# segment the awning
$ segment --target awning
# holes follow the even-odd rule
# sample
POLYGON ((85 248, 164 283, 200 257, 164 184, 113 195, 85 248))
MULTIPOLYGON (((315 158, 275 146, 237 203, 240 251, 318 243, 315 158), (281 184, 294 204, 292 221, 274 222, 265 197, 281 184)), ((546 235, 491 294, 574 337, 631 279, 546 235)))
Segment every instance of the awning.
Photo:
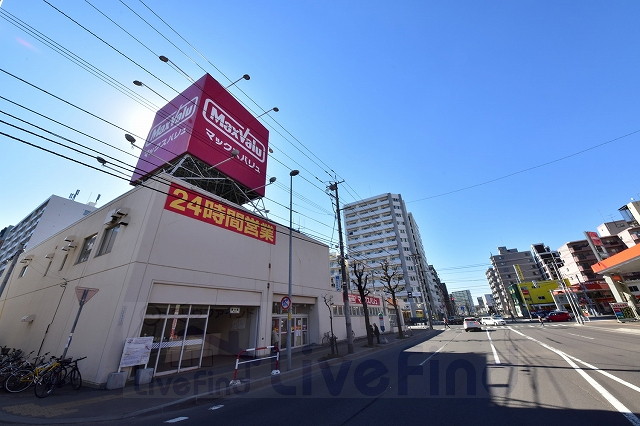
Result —
POLYGON ((636 272, 640 272, 640 245, 636 245, 601 261, 591 266, 593 271, 598 274, 605 274, 609 275, 614 274, 626 274, 636 272))

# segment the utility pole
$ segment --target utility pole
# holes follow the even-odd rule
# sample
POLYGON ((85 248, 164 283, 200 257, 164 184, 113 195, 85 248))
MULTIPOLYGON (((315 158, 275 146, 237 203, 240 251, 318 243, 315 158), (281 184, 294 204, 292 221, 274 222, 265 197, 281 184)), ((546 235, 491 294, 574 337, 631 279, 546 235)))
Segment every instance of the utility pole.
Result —
POLYGON ((560 287, 563 291, 574 314, 576 322, 579 324, 584 324, 583 314, 578 302, 575 300, 575 296, 571 288, 567 288, 566 284, 559 269, 554 258, 553 265, 559 279, 560 287))
POLYGON ((341 217, 339 203, 338 184, 343 182, 336 182, 329 185, 328 190, 335 191, 336 211, 339 237, 340 259, 342 279, 342 284, 343 300, 346 329, 347 339, 347 350, 349 354, 354 352, 353 334, 351 321, 350 308, 348 293, 349 282, 347 278, 345 260, 343 236, 342 232, 341 217))

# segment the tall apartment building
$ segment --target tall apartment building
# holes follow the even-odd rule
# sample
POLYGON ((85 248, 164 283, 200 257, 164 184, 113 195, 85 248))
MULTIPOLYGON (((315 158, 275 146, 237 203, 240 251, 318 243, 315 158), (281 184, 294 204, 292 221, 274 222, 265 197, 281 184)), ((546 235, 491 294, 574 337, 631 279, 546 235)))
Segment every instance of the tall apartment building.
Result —
MULTIPOLYGON (((382 290, 382 282, 380 278, 380 264, 386 260, 392 268, 396 268, 401 279, 400 290, 397 295, 409 308, 402 313, 406 316, 427 316, 427 310, 425 293, 432 292, 432 301, 437 290, 437 283, 428 278, 428 265, 417 225, 412 215, 407 212, 405 204, 400 194, 386 193, 344 205, 343 212, 345 226, 347 250, 350 262, 362 262, 368 269, 371 274, 373 289, 382 290)), ((432 312, 437 316, 438 312, 432 312)))
POLYGON ((550 250, 550 248, 542 243, 531 244, 531 250, 534 260, 542 275, 541 280, 555 280, 559 279, 558 274, 558 268, 561 266, 560 255, 557 251, 550 250))
POLYGON ((628 222, 631 226, 636 226, 640 225, 640 201, 633 201, 623 206, 618 209, 624 220, 628 222))
POLYGON ((95 203, 85 204, 70 199, 52 195, 18 223, 14 226, 5 228, 0 247, 0 277, 2 276, 9 262, 4 262, 10 258, 20 249, 21 245, 25 248, 31 248, 63 229, 69 226, 95 210, 95 203))
POLYGON ((432 305, 434 313, 436 314, 438 319, 440 319, 445 316, 449 316, 453 311, 450 306, 450 302, 448 292, 445 283, 442 283, 436 270, 433 265, 427 265, 427 276, 430 287, 432 289, 431 294, 432 305))
POLYGON ((612 236, 616 235, 620 238, 627 248, 634 246, 640 243, 640 225, 630 225, 634 222, 628 222, 625 220, 618 220, 620 221, 607 222, 602 224, 597 227, 597 231, 600 236, 612 236))
POLYGON ((516 249, 508 249, 505 247, 498 247, 498 254, 490 256, 492 267, 487 270, 486 274, 497 308, 502 314, 509 315, 516 312, 515 305, 508 288, 521 282, 542 280, 543 276, 532 255, 531 251, 519 251, 516 249))
POLYGON ((456 313, 463 316, 475 314, 475 306, 470 290, 462 290, 460 291, 454 291, 450 293, 451 298, 453 299, 456 307, 457 312, 456 313))
MULTIPOLYGON (((583 282, 603 280, 603 277, 594 273, 591 266, 598 262, 596 255, 586 239, 564 243, 558 250, 563 264, 561 271, 563 278, 567 278, 572 285, 583 282)), ((616 235, 610 235, 608 236, 601 236, 602 245, 609 256, 613 255, 622 251, 627 248, 623 241, 616 235)))

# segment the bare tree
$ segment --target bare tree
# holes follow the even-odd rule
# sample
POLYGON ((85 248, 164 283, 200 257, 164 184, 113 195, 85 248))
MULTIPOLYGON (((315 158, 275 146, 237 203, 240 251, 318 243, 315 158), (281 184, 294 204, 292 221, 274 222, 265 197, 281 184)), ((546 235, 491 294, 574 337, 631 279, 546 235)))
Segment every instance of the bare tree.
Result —
POLYGON ((380 263, 381 276, 381 280, 385 289, 392 296, 392 304, 394 307, 396 315, 396 326, 397 324, 399 338, 404 338, 404 334, 401 325, 401 316, 398 305, 396 296, 396 292, 401 289, 401 281, 403 277, 399 272, 400 272, 399 266, 393 266, 389 264, 388 260, 385 260, 380 263))
POLYGON ((373 346, 373 340, 374 336, 372 327, 370 323, 367 300, 366 299, 370 292, 367 288, 369 274, 365 272, 366 267, 364 263, 360 261, 353 261, 352 263, 355 279, 350 280, 355 284, 359 293, 364 311, 365 323, 367 334, 367 346, 373 346))

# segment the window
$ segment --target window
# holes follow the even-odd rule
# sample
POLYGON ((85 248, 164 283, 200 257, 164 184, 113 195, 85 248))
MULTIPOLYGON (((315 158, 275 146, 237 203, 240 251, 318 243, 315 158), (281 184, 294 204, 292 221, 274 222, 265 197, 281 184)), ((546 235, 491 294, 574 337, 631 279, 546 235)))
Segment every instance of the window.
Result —
POLYGON ((94 244, 97 236, 97 234, 87 237, 84 241, 80 255, 76 263, 81 263, 87 261, 88 259, 94 244))
POLYGON ((59 268, 59 271, 61 271, 64 267, 68 257, 68 253, 66 253, 59 268))
POLYGON ((21 270, 18 278, 21 278, 25 276, 23 275, 25 275, 28 268, 28 265, 25 265, 21 270))
POLYGON ((629 286, 629 291, 633 292, 637 292, 639 291, 638 286, 629 286))
POLYGON ((49 259, 49 261, 46 268, 44 273, 43 276, 46 276, 50 268, 52 263, 52 259, 49 259))
POLYGON ((99 256, 110 253, 117 235, 120 228, 120 224, 116 225, 106 229, 103 235, 96 257, 99 256))

